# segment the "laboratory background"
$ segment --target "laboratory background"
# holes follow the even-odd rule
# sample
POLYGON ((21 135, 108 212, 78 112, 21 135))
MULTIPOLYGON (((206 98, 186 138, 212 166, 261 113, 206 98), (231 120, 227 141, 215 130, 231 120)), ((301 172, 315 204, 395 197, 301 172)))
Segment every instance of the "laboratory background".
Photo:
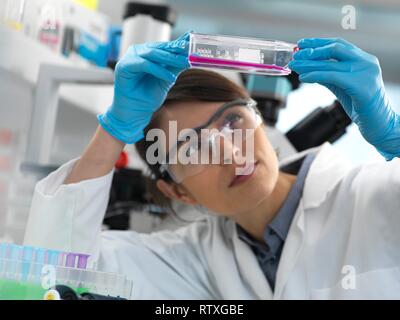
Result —
MULTIPOLYGON (((306 0, 168 0, 162 1, 90 0, 0 0, 0 243, 22 244, 35 184, 64 163, 79 156, 89 142, 98 125, 96 115, 106 111, 113 99, 113 68, 130 44, 174 39, 191 30, 199 33, 281 40, 295 44, 299 39, 307 37, 342 37, 379 58, 387 93, 395 108, 400 112, 400 40, 400 2, 396 0, 334 0, 328 1, 306 0)), ((321 85, 300 83, 296 74, 279 77, 218 70, 230 79, 247 88, 258 104, 267 125, 266 130, 280 159, 328 141, 355 165, 384 160, 376 150, 363 139, 358 129, 345 114, 331 92, 321 85)), ((127 145, 116 165, 107 212, 102 226, 106 230, 133 230, 144 232, 176 228, 191 221, 192 216, 198 214, 179 207, 180 217, 169 216, 148 198, 145 186, 148 173, 132 145, 127 145)))

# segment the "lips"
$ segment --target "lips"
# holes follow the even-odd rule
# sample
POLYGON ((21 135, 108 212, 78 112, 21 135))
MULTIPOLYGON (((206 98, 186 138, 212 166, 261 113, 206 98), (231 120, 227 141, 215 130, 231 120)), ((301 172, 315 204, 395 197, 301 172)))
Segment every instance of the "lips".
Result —
POLYGON ((235 175, 230 184, 229 187, 232 187, 242 183, 248 180, 253 176, 257 166, 258 162, 254 162, 256 163, 250 163, 243 167, 238 167, 234 170, 236 170, 235 175))

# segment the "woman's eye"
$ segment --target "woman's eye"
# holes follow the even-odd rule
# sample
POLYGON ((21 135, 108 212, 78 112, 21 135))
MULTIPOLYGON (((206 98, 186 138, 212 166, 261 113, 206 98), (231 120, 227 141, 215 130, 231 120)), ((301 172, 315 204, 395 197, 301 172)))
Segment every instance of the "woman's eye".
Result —
POLYGON ((242 116, 239 114, 228 114, 224 119, 223 125, 224 127, 229 126, 227 127, 232 127, 238 124, 242 120, 242 116))

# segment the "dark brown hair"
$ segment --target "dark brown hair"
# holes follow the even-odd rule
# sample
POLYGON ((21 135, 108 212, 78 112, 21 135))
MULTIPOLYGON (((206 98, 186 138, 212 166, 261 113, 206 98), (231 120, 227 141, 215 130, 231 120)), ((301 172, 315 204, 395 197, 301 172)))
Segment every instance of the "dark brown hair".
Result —
MULTIPOLYGON (((160 108, 153 116, 151 121, 144 131, 144 137, 150 129, 158 128, 159 124, 157 120, 160 113, 171 104, 175 102, 186 101, 224 102, 227 102, 242 98, 250 98, 246 90, 225 77, 215 72, 198 69, 188 69, 180 74, 175 83, 170 90, 163 104, 160 108)), ((160 206, 172 210, 169 199, 164 196, 157 188, 156 183, 156 179, 163 179, 171 183, 173 181, 167 176, 161 176, 159 169, 159 164, 151 165, 146 161, 146 155, 147 149, 153 144, 152 140, 147 142, 145 138, 135 144, 136 148, 140 156, 147 164, 152 177, 147 184, 147 190, 150 196, 155 203, 160 206)))

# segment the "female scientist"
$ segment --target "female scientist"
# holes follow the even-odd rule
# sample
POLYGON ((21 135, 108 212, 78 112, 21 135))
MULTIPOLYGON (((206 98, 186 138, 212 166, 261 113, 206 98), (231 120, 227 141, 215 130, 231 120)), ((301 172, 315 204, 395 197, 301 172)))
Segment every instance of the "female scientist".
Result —
MULTIPOLYGON (((67 163, 37 184, 25 236, 25 244, 91 254, 100 270, 122 273, 135 282, 131 299, 265 299, 400 298, 400 232, 400 117, 392 110, 386 97, 378 60, 342 39, 302 39, 298 44, 300 51, 296 53, 289 67, 299 74, 302 82, 317 82, 329 88, 337 97, 366 140, 373 145, 388 161, 351 168, 327 143, 306 153, 288 166, 279 167, 276 155, 260 123, 258 111, 247 92, 219 74, 202 70, 188 70, 188 34, 176 40, 163 43, 149 43, 132 46, 116 66, 114 100, 108 111, 98 117, 100 124, 92 140, 80 158, 67 163), (200 206, 209 212, 205 217, 178 230, 143 234, 131 231, 100 231, 108 201, 114 165, 125 145, 135 143, 140 155, 148 162, 157 191, 154 197, 161 199, 166 206, 170 198, 192 206, 200 206), (254 129, 254 162, 242 167, 235 162, 209 165, 177 163, 150 164, 146 156, 151 143, 144 138, 150 129, 161 129, 168 134, 170 120, 177 120, 178 130, 190 128, 236 129, 254 129), (243 169, 246 174, 237 174, 237 168, 243 169)), ((170 152, 182 148, 182 144, 163 146, 170 152)), ((186 149, 195 153, 199 150, 190 146, 186 149)))

